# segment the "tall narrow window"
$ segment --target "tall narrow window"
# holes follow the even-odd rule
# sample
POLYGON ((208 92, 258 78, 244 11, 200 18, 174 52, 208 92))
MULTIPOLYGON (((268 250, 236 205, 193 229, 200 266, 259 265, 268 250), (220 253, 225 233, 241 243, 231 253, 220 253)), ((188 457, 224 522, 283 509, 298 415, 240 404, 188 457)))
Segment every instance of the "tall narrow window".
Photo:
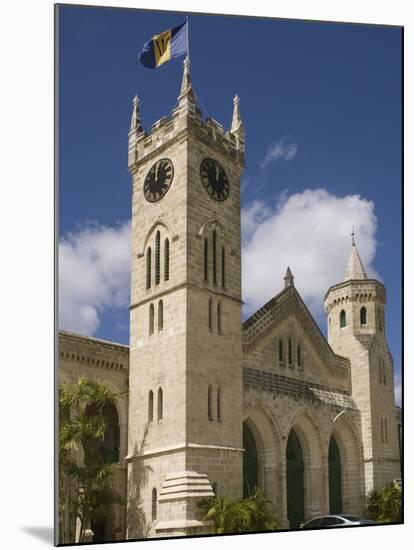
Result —
POLYGON ((217 420, 220 421, 221 421, 221 390, 219 387, 217 390, 217 400, 216 404, 217 408, 217 420))
POLYGON ((365 307, 363 306, 360 310, 360 324, 362 325, 366 325, 367 323, 367 312, 365 307))
POLYGON ((208 282, 208 240, 206 237, 204 240, 204 281, 207 282, 208 282))
POLYGON ((278 350, 279 362, 283 362, 284 360, 283 342, 283 340, 281 339, 279 339, 278 350))
POLYGON ((146 261, 146 287, 148 290, 151 286, 151 249, 150 246, 147 250, 146 261))
POLYGON ((340 328, 344 328, 346 325, 346 314, 345 310, 341 310, 340 315, 340 328))
POLYGON ((225 251, 224 247, 222 247, 221 262, 221 278, 222 286, 224 289, 225 285, 225 251))
POLYGON ((155 245, 155 283, 157 286, 160 282, 160 233, 158 230, 156 234, 155 245))
POLYGON ((157 420, 160 421, 163 417, 163 392, 162 388, 159 388, 158 390, 157 409, 157 420))
POLYGON ((148 395, 148 421, 149 423, 153 421, 153 410, 154 398, 153 391, 151 390, 148 395))
POLYGON ((301 348, 298 344, 297 349, 297 366, 300 367, 302 366, 302 359, 301 348))
POLYGON ((152 521, 155 521, 157 517, 157 492, 156 488, 153 488, 152 491, 152 502, 151 517, 152 521))
POLYGON ((169 280, 170 266, 170 253, 169 240, 170 239, 166 238, 164 244, 164 280, 167 281, 169 280))
POLYGON ((213 255, 212 261, 213 259, 213 284, 216 285, 217 283, 217 272, 216 267, 217 269, 216 252, 217 238, 217 234, 216 230, 213 231, 213 235, 212 244, 213 249, 212 253, 213 255))
POLYGON ((149 333, 151 336, 154 332, 154 305, 152 304, 150 304, 149 309, 149 333))
POLYGON ((211 298, 209 299, 208 308, 208 316, 209 330, 212 331, 213 329, 213 322, 212 318, 213 314, 212 308, 213 310, 213 302, 211 298))
POLYGON ((288 362, 291 367, 293 362, 292 351, 292 343, 290 338, 289 337, 288 344, 288 362))
POLYGON ((159 332, 163 330, 163 302, 161 299, 158 303, 158 330, 159 332))
POLYGON ((210 385, 208 388, 208 418, 210 421, 213 420, 212 411, 212 388, 210 385))
POLYGON ((387 418, 384 418, 384 441, 387 445, 388 441, 388 433, 387 418))
POLYGON ((222 309, 221 302, 218 302, 217 307, 217 331, 220 335, 222 332, 222 318, 221 320, 222 314, 222 309))

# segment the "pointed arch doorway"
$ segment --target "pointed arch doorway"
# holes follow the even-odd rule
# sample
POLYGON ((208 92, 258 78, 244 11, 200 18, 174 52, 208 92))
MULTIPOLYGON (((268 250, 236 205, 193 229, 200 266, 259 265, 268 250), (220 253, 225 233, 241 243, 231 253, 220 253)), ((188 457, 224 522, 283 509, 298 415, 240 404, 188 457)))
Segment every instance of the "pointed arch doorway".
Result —
POLYGON ((304 465, 302 448, 298 437, 294 430, 291 430, 288 439, 286 454, 286 472, 287 494, 287 515, 289 522, 290 529, 295 529, 299 527, 304 518, 304 465))
POLYGON ((254 493, 256 488, 258 487, 258 455, 256 443, 254 435, 245 421, 243 424, 243 446, 244 450, 243 457, 243 497, 246 498, 254 493))
POLYGON ((330 440, 329 449, 329 496, 330 514, 337 514, 342 513, 342 480, 341 459, 338 445, 334 436, 332 436, 330 440))

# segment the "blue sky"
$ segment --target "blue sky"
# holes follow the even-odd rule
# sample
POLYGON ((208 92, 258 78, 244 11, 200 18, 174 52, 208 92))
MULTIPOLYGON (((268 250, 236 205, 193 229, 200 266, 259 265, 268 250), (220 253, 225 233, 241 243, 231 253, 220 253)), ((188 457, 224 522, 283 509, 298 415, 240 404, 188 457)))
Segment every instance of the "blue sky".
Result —
MULTIPOLYGON (((380 278, 388 289, 387 336, 398 374, 401 361, 401 36, 400 28, 344 24, 303 22, 190 14, 191 74, 194 88, 205 112, 229 128, 234 94, 240 95, 242 116, 246 131, 246 170, 242 180, 244 281, 245 316, 281 289, 284 270, 290 264, 296 285, 325 333, 325 322, 321 301, 328 286, 341 280, 349 252, 352 224, 356 226, 356 240, 368 274, 380 278)), ((149 131, 152 123, 172 111, 178 95, 182 72, 182 59, 174 60, 153 71, 142 67, 137 60, 142 46, 152 35, 182 23, 185 14, 61 6, 60 11, 59 42, 60 137, 59 162, 60 237, 67 261, 61 263, 61 292, 67 314, 60 326, 111 340, 128 343, 128 224, 130 217, 130 178, 126 168, 128 134, 133 94, 139 94, 144 128, 149 131), (83 307, 83 319, 77 319, 78 307, 83 307), (110 255, 118 247, 118 256, 110 255)))

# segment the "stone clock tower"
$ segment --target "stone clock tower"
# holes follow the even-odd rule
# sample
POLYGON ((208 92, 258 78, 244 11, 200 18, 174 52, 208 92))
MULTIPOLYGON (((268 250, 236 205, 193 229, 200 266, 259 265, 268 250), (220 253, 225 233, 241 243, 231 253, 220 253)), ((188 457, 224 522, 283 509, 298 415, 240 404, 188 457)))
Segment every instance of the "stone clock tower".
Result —
POLYGON ((134 101, 128 149, 128 167, 132 177, 132 250, 131 267, 129 419, 128 464, 128 538, 206 533, 196 502, 217 492, 233 498, 242 496, 242 386, 240 224, 240 178, 244 165, 244 131, 239 112, 239 98, 235 97, 231 129, 227 132, 213 119, 202 120, 191 83, 187 58, 178 102, 169 119, 163 118, 154 123, 149 134, 142 129, 137 96, 134 101))

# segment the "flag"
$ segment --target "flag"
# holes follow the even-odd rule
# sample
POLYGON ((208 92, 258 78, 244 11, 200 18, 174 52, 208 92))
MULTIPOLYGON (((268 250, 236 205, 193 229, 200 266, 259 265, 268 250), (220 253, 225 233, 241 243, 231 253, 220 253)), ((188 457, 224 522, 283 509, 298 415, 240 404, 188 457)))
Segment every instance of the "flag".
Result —
POLYGON ((139 57, 142 64, 148 68, 156 68, 173 58, 183 55, 188 54, 188 23, 187 21, 179 26, 160 33, 144 44, 143 49, 139 57))

